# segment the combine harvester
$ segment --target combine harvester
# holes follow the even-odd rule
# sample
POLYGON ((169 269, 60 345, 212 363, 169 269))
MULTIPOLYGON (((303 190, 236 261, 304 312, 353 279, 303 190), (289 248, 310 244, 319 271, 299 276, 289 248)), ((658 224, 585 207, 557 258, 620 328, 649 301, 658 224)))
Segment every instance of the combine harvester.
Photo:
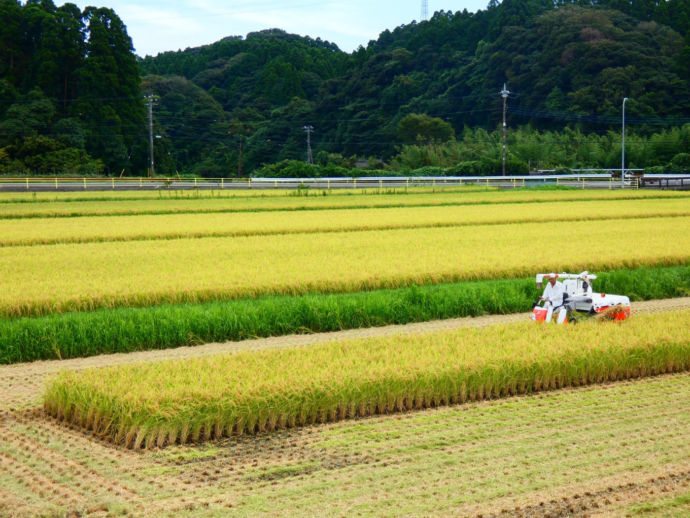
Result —
MULTIPOLYGON (((558 274, 536 274, 537 287, 541 289, 544 278, 554 277, 563 280, 564 293, 562 306, 553 307, 553 313, 559 313, 558 323, 575 323, 579 320, 590 317, 600 320, 610 320, 621 321, 630 317, 631 310, 629 297, 626 296, 592 292, 592 281, 596 279, 596 276, 585 271, 579 274, 562 273, 558 274), (558 310, 562 307, 560 314, 558 310)), ((532 321, 541 322, 546 321, 549 310, 549 303, 540 299, 534 306, 531 317, 532 321)))

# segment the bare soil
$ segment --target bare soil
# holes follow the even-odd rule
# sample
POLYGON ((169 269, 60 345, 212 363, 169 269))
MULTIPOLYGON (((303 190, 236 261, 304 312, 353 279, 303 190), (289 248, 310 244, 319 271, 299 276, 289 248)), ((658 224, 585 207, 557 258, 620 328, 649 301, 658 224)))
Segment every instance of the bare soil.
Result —
MULTIPOLYGON (((47 516, 262 515, 275 502, 284 502, 283 514, 315 516, 418 514, 413 508, 395 507, 395 502, 419 491, 422 499, 446 498, 443 514, 485 516, 626 516, 630 504, 690 493, 690 438, 686 412, 690 402, 690 374, 645 380, 562 391, 562 395, 533 397, 526 407, 520 398, 285 431, 256 437, 241 437, 210 444, 140 452, 119 448, 46 417, 41 408, 41 395, 46 380, 59 370, 205 355, 235 350, 303 346, 330 340, 490 325, 528 319, 528 314, 458 319, 312 335, 296 335, 139 353, 108 355, 82 359, 0 366, 0 516, 47 516), (470 417, 478 423, 500 411, 509 417, 517 405, 514 417, 506 418, 489 431, 476 431, 475 452, 492 451, 515 440, 515 446, 496 458, 482 461, 493 481, 477 480, 477 484, 503 484, 512 491, 464 502, 468 494, 453 496, 455 465, 448 459, 430 467, 422 463, 447 449, 456 462, 469 452, 449 438, 460 429, 474 430, 470 417), (574 480, 564 474, 542 473, 546 464, 530 460, 518 438, 529 443, 534 438, 535 453, 554 447, 569 449, 568 436, 584 460, 588 447, 596 451, 602 443, 622 450, 620 455, 602 458, 606 468, 596 480, 587 480, 588 468, 573 464, 574 480), (449 427, 436 438, 409 442, 405 450, 393 455, 397 438, 412 426, 420 426, 420 421, 449 427), (570 398, 578 411, 563 411, 563 422, 550 405, 559 398, 570 398), (349 434, 372 433, 371 446, 346 445, 349 434), (330 482, 345 501, 321 508, 319 499, 328 500, 330 482), (611 408, 606 406, 606 393, 617 398, 638 398, 611 408), (625 437, 606 438, 606 428, 624 430, 625 437), (511 470, 522 473, 530 472, 516 483, 511 470), (361 488, 371 485, 371 495, 362 496, 361 488), (581 412, 577 422, 568 421, 570 414, 581 412), (503 426, 511 432, 493 437, 503 426), (648 387, 649 396, 638 395, 642 387, 648 387), (504 461, 503 472, 490 472, 504 461), (535 404, 549 416, 534 413, 535 404)), ((633 314, 690 309, 689 298, 633 303, 633 314)), ((474 464, 461 470, 474 472, 474 464)))

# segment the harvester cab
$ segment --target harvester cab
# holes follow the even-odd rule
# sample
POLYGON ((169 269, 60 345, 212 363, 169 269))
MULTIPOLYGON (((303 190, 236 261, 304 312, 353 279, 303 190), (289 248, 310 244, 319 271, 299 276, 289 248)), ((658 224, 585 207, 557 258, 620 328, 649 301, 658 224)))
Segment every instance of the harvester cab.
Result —
MULTIPOLYGON (((614 320, 619 321, 629 318, 631 311, 629 296, 593 292, 592 282, 598 277, 585 271, 578 274, 561 273, 557 275, 557 279, 562 280, 564 291, 562 310, 566 312, 565 319, 558 319, 559 322, 565 323, 569 322, 574 323, 583 318, 593 317, 599 320, 614 320)), ((538 322, 545 321, 549 310, 548 305, 539 300, 533 307, 531 319, 538 322)), ((544 279, 554 274, 541 274, 536 275, 537 288, 541 290, 544 279)), ((551 309, 556 311, 561 307, 551 309)))

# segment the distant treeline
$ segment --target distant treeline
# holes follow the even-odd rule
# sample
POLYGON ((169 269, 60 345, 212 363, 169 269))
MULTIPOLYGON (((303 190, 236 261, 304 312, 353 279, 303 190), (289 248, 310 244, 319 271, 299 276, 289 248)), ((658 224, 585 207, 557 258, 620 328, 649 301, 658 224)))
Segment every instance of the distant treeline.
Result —
POLYGON ((682 126, 690 121, 690 3, 685 0, 516 0, 490 1, 486 9, 475 13, 438 11, 430 20, 402 25, 348 55, 329 42, 292 35, 276 29, 225 38, 211 45, 136 59, 124 24, 111 9, 86 8, 83 12, 70 3, 56 8, 50 0, 21 4, 16 0, 0 0, 0 174, 147 174, 148 131, 142 94, 154 95, 155 167, 159 175, 192 174, 210 177, 246 176, 285 161, 306 161, 306 126, 312 126, 311 145, 321 167, 350 169, 365 164, 378 168, 385 164, 396 170, 441 167, 492 174, 496 167, 503 98, 498 94, 505 83, 511 93, 507 101, 510 170, 516 172, 531 168, 611 167, 620 130, 621 100, 626 96, 631 150, 630 166, 676 168, 689 147, 679 148, 675 135, 687 135, 682 126), (658 143, 669 137, 668 150, 658 143))
MULTIPOLYGON (((287 160, 257 168, 252 175, 258 177, 320 177, 388 175, 419 176, 473 176, 500 175, 502 171, 501 131, 488 132, 482 128, 472 129, 466 128, 457 140, 406 145, 387 164, 374 160, 360 160, 322 151, 316 155, 315 164, 308 164, 301 160, 287 160)), ((538 131, 529 127, 522 127, 510 132, 507 141, 506 175, 522 175, 541 169, 555 170, 561 173, 570 173, 573 169, 602 168, 619 169, 621 165, 622 145, 621 133, 610 131, 604 134, 584 134, 578 129, 567 128, 563 131, 538 131)), ((626 132, 626 167, 643 169, 648 173, 682 173, 690 171, 690 123, 680 128, 674 128, 645 136, 626 132)))

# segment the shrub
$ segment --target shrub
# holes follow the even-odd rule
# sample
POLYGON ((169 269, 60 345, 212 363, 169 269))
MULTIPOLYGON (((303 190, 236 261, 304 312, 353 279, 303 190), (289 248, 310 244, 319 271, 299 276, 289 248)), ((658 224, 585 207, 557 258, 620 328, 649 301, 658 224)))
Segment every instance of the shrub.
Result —
POLYGON ((674 156, 668 166, 669 172, 676 173, 685 173, 690 172, 690 153, 679 153, 674 156))

